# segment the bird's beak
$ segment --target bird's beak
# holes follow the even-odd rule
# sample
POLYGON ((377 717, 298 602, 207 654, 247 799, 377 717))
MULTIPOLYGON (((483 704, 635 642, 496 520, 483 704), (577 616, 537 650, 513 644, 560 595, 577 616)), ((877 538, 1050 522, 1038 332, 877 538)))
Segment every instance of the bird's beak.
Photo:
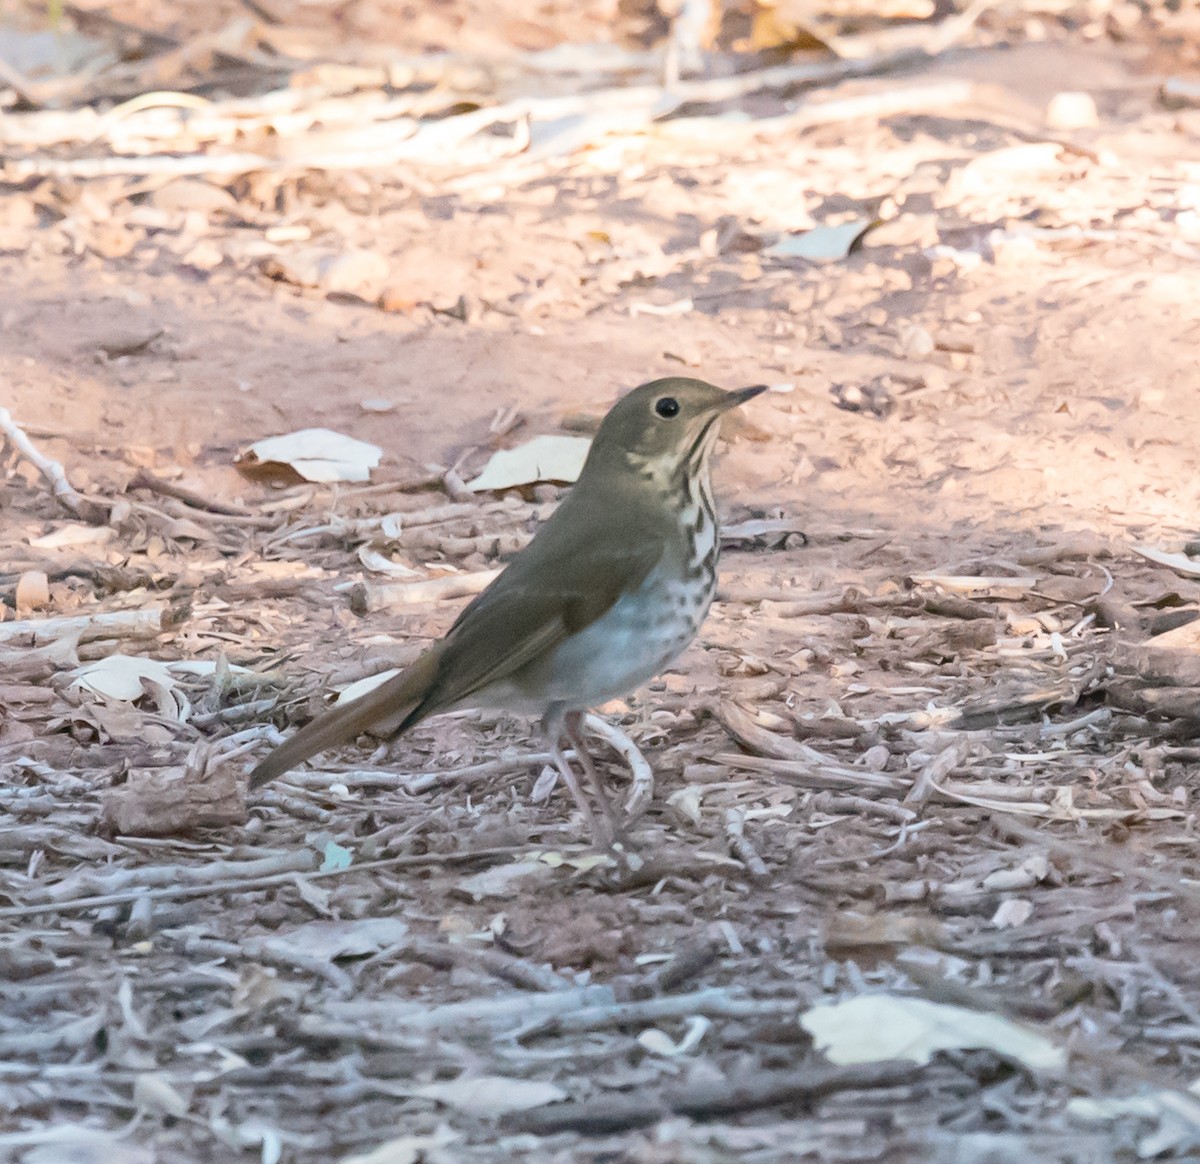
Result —
POLYGON ((760 384, 728 392, 726 400, 723 402, 722 411, 726 411, 744 403, 766 391, 769 386, 760 384))

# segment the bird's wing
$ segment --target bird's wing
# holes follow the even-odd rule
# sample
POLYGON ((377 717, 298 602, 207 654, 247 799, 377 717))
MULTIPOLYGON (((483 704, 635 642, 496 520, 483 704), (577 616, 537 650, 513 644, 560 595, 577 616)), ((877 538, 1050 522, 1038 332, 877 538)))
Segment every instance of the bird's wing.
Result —
POLYGON ((492 684, 513 675, 532 660, 599 619, 624 594, 638 589, 663 556, 665 542, 660 532, 633 520, 622 531, 620 546, 599 546, 587 538, 586 529, 571 529, 571 514, 559 512, 554 518, 565 518, 553 532, 548 528, 498 578, 465 609, 446 636, 436 676, 425 697, 406 718, 403 728, 463 701, 492 684))

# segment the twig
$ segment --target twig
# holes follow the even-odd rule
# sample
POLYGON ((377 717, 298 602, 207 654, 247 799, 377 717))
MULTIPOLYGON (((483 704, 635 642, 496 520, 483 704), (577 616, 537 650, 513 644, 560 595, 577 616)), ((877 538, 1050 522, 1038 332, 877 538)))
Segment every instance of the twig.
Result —
POLYGON ((439 968, 463 967, 481 971, 527 991, 554 992, 572 989, 574 985, 548 967, 534 964, 497 949, 477 949, 415 939, 398 944, 376 956, 381 959, 391 954, 414 959, 439 968))
POLYGON ((166 629, 167 607, 155 605, 143 609, 96 613, 89 615, 20 620, 0 623, 0 644, 29 636, 36 645, 73 637, 81 641, 117 638, 153 638, 166 629))
POLYGON ((94 524, 102 524, 106 519, 108 510, 106 506, 86 498, 70 485, 62 465, 40 453, 23 430, 18 426, 7 409, 0 407, 0 432, 24 458, 34 465, 51 487, 53 495, 64 508, 81 520, 94 524))
POLYGON ((412 582, 386 583, 365 582, 355 585, 350 593, 350 608, 356 613, 371 613, 384 609, 446 599, 472 596, 482 591, 500 573, 501 568, 466 574, 458 574, 412 582))
MULTIPOLYGON (((293 872, 282 872, 265 876, 181 885, 171 885, 147 890, 139 885, 119 892, 48 903, 38 903, 0 908, 0 919, 25 917, 46 913, 67 913, 127 904, 144 895, 152 900, 163 900, 220 894, 230 892, 243 892, 291 883, 297 874, 293 872)), ((321 879, 377 870, 465 864, 495 857, 509 858, 525 850, 509 848, 493 848, 459 853, 417 855, 383 859, 335 869, 315 871, 303 874, 308 879, 321 879)))
POLYGON ((876 789, 883 793, 900 794, 912 784, 908 779, 890 776, 865 769, 856 769, 835 764, 817 753, 814 760, 789 760, 729 753, 720 753, 711 758, 717 763, 778 777, 788 783, 812 788, 849 789, 860 794, 866 789, 876 789))
POLYGON ((518 1037, 527 1039, 535 1035, 573 1033, 623 1027, 639 1028, 665 1019, 684 1018, 696 1015, 737 1019, 785 1018, 797 1015, 804 1005, 804 1001, 798 997, 761 999, 746 997, 723 987, 712 987, 689 993, 639 1001, 594 1005, 561 1014, 549 1021, 549 1026, 540 1025, 523 1028, 518 1037))
POLYGON ((918 775, 904 798, 904 805, 920 807, 939 789, 939 783, 943 780, 963 762, 967 752, 966 746, 962 740, 954 740, 928 763, 918 775))
POLYGON ((331 783, 340 783, 351 789, 391 789, 414 795, 451 784, 473 784, 495 776, 543 766, 553 761, 553 755, 548 752, 535 752, 513 758, 490 761, 462 768, 420 773, 410 775, 374 770, 353 769, 348 771, 340 771, 323 769, 303 772, 293 771, 284 778, 287 784, 327 791, 331 783))
POLYGON ((228 505, 206 497, 189 489, 164 480, 144 468, 140 468, 126 489, 144 489, 159 495, 172 498, 194 508, 220 515, 242 517, 255 517, 242 507, 228 505))
MULTIPOLYGON (((614 994, 611 986, 596 984, 566 990, 484 997, 433 1006, 424 1001, 410 1002, 396 999, 331 1001, 325 1009, 337 1029, 350 1031, 349 1037, 362 1037, 364 1027, 388 1033, 402 1030, 433 1031, 504 1028, 533 1019, 538 1022, 551 1021, 557 1016, 614 1004, 614 994)), ((304 1016, 301 1021, 305 1033, 326 1034, 329 1030, 320 1018, 304 1016)))
POLYGON ((839 1067, 811 1066, 789 1071, 763 1071, 731 1081, 703 1080, 664 1090, 657 1096, 616 1096, 584 1101, 555 1104, 511 1114, 502 1119, 502 1125, 511 1130, 543 1135, 572 1130, 595 1135, 648 1126, 673 1114, 698 1119, 711 1119, 783 1104, 807 1103, 840 1091, 895 1087, 919 1079, 925 1069, 910 1061, 887 1061, 839 1067))
POLYGON ((732 807, 726 810, 724 828, 726 838, 732 853, 745 867, 751 880, 760 884, 770 880, 770 872, 765 863, 744 833, 745 814, 739 809, 732 807))

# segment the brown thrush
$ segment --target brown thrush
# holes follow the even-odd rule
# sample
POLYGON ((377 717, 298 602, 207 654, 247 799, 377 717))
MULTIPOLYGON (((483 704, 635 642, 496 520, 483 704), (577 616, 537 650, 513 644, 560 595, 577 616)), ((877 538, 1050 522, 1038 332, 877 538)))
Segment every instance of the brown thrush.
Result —
POLYGON ((252 772, 249 786, 256 788, 317 753, 367 732, 394 737, 429 715, 461 708, 486 708, 539 715, 558 770, 584 814, 598 843, 609 843, 616 831, 614 814, 580 738, 587 708, 627 693, 658 673, 693 639, 715 595, 719 538, 708 463, 723 413, 764 391, 763 385, 727 392, 694 378, 664 378, 640 386, 621 399, 602 420, 577 484, 532 541, 460 615, 448 632, 409 667, 360 698, 322 714, 269 754, 252 772), (597 820, 562 750, 566 735, 604 811, 606 828, 597 820))

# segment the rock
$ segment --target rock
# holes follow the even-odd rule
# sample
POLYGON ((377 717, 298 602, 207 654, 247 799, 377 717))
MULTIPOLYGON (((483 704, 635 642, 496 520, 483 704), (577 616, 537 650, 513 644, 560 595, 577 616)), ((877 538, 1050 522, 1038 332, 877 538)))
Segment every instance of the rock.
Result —
POLYGON ((386 259, 374 252, 362 250, 335 251, 319 248, 304 248, 269 256, 262 261, 262 270, 270 277, 301 286, 319 288, 326 292, 353 295, 368 301, 377 301, 388 280, 390 267, 386 259))
POLYGON ((1088 93, 1080 91, 1065 91, 1055 94, 1047 106, 1046 121, 1050 128, 1060 130, 1070 130, 1095 127, 1099 121, 1097 109, 1094 100, 1088 93))
POLYGON ((31 570, 23 573, 18 580, 15 591, 16 608, 19 615, 26 611, 44 608, 49 605, 50 599, 47 575, 41 571, 31 570))
POLYGON ((154 192, 149 199, 150 205, 159 210, 174 212, 198 211, 207 214, 219 211, 236 209, 236 200, 226 189, 201 180, 190 178, 181 178, 173 181, 154 192))

